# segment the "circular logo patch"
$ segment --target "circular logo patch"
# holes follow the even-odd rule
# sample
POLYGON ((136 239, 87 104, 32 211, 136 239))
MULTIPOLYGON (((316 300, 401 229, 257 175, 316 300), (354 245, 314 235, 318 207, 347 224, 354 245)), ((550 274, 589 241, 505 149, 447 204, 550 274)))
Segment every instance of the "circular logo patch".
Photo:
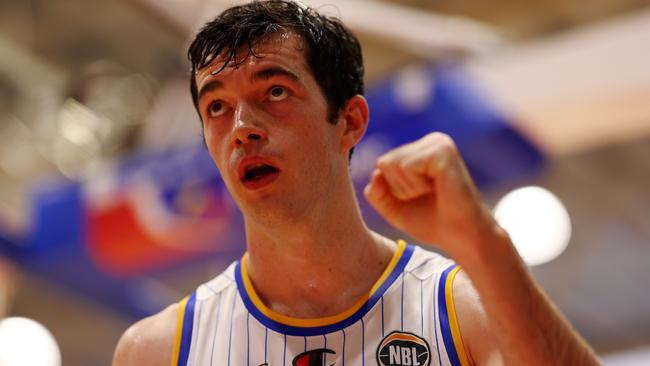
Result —
POLYGON ((428 366, 430 363, 430 349, 428 344, 423 338, 411 333, 394 331, 386 336, 379 345, 376 356, 378 364, 382 366, 428 366))

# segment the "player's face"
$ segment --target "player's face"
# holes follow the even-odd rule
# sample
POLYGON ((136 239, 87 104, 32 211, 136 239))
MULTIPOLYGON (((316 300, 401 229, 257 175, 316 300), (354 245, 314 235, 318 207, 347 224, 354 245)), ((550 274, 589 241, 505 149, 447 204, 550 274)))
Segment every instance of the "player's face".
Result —
MULTIPOLYGON (((204 135, 209 152, 218 167, 229 190, 244 213, 271 216, 299 215, 310 203, 323 197, 341 165, 347 166, 346 152, 340 148, 336 126, 327 122, 327 103, 305 60, 304 47, 299 37, 291 33, 275 35, 254 50, 257 57, 251 56, 235 68, 230 65, 215 75, 224 62, 218 59, 197 73, 196 80, 199 93, 198 106, 203 123, 204 135)), ((246 57, 248 52, 246 48, 237 57, 246 57)))

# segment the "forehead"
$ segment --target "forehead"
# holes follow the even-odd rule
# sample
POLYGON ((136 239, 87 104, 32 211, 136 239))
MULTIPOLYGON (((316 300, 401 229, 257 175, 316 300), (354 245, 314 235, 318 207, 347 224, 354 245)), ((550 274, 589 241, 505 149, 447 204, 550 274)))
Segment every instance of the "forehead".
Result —
POLYGON ((196 80, 199 90, 203 84, 211 80, 225 77, 234 71, 243 70, 251 70, 258 66, 272 64, 284 66, 300 76, 302 73, 309 73, 305 55, 306 45, 301 37, 292 32, 286 31, 272 34, 255 43, 252 48, 252 53, 246 44, 239 48, 236 53, 235 59, 228 60, 228 54, 222 54, 216 57, 210 64, 196 72, 196 80), (223 68, 225 62, 229 62, 227 66, 223 68))

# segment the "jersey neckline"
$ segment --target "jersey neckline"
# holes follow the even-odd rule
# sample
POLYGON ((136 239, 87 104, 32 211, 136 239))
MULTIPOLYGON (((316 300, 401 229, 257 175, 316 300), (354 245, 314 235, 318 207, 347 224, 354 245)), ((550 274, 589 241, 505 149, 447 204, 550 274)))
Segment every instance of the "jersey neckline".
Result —
POLYGON ((282 334, 297 336, 308 336, 325 334, 341 330, 353 324, 363 317, 381 298, 386 291, 404 270, 414 251, 414 247, 400 240, 396 251, 384 271, 368 293, 357 301, 352 307, 338 314, 326 317, 305 319, 289 317, 273 311, 262 302, 255 291, 247 271, 248 253, 244 254, 241 260, 237 262, 235 269, 235 278, 239 295, 250 314, 266 327, 282 334))

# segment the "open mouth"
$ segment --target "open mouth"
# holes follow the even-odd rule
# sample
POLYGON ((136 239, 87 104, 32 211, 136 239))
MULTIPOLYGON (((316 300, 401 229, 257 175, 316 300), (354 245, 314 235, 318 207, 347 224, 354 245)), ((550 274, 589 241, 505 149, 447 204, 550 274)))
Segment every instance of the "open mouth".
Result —
POLYGON ((254 182, 259 181, 271 175, 279 173, 279 169, 270 165, 262 163, 255 163, 250 165, 245 168, 242 181, 247 182, 254 182))

